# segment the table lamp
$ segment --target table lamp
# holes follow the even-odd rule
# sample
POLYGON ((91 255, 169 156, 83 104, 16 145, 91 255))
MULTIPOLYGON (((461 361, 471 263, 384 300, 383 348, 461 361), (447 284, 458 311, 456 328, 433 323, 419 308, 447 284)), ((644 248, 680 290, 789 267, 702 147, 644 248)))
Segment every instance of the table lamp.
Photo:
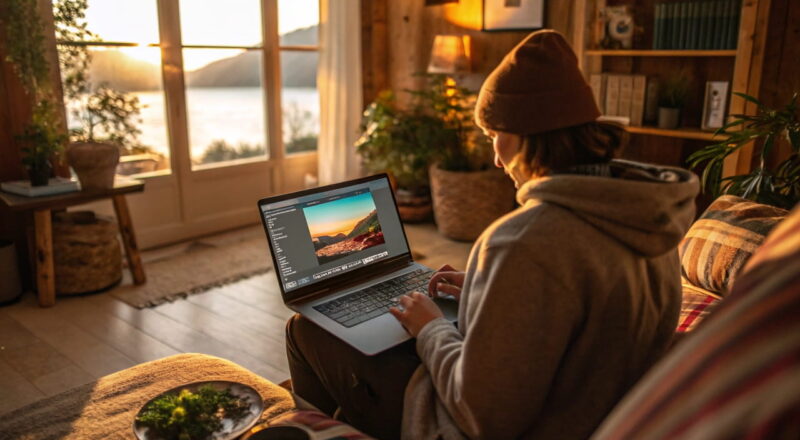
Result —
POLYGON ((470 71, 470 57, 469 36, 465 35, 461 36, 457 35, 437 35, 434 40, 429 64, 427 70, 428 73, 437 74, 453 74, 466 73, 470 71))

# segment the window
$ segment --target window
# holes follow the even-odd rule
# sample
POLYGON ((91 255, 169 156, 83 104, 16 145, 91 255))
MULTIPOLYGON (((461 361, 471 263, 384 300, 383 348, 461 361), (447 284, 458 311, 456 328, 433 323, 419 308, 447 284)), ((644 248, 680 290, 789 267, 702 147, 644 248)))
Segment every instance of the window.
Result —
MULTIPOLYGON (((192 169, 267 159, 271 135, 268 131, 267 109, 282 101, 281 123, 283 139, 272 139, 273 144, 283 144, 286 154, 315 151, 319 132, 319 97, 315 86, 318 54, 317 30, 319 19, 318 0, 278 0, 278 30, 282 84, 280 96, 271 97, 265 91, 263 73, 269 66, 264 65, 262 9, 275 0, 161 0, 160 6, 156 0, 88 0, 85 21, 91 34, 79 31, 80 16, 71 22, 58 12, 60 7, 78 4, 77 0, 55 0, 55 7, 62 72, 70 128, 87 130, 86 125, 98 119, 89 104, 96 93, 101 92, 126 99, 131 110, 128 121, 131 128, 125 134, 119 173, 128 175, 169 174, 171 153, 188 156, 192 169), (162 59, 169 51, 161 49, 163 36, 159 37, 159 22, 180 22, 181 61, 162 59), (162 62, 170 66, 182 66, 184 90, 175 90, 175 82, 163 82, 162 62), (88 82, 74 86, 83 73, 88 76, 88 82), (167 124, 169 114, 184 114, 186 118, 171 118, 167 124), (90 61, 84 65, 79 60, 87 54, 90 61), (186 99, 164 99, 181 94, 186 99), (160 12, 180 17, 159 17, 160 12), (270 107, 268 99, 276 100, 270 107), (187 136, 176 136, 180 131, 187 136)), ((96 127, 93 134, 106 135, 102 127, 96 127)))
POLYGON ((279 14, 280 56, 282 84, 283 143, 287 154, 316 150, 319 133, 319 96, 316 83, 316 75, 318 63, 318 40, 319 6, 318 0, 279 0, 278 5, 279 14))

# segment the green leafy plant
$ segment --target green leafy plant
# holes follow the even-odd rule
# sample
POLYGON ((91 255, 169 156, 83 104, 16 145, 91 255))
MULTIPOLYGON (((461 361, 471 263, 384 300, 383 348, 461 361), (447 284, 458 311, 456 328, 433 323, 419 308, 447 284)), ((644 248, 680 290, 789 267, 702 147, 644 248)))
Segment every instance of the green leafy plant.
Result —
POLYGON ((403 110, 397 104, 395 95, 390 91, 384 91, 378 97, 364 112, 361 125, 362 135, 355 144, 357 151, 362 157, 367 168, 375 172, 389 171, 396 180, 399 187, 411 190, 419 190, 428 186, 427 169, 432 152, 431 143, 447 142, 449 134, 442 120, 424 114, 403 110))
POLYGON ((706 147, 690 155, 687 161, 692 168, 705 164, 701 176, 701 182, 704 192, 714 197, 724 194, 732 194, 759 202, 789 209, 800 201, 800 119, 798 115, 798 93, 794 94, 787 106, 777 110, 770 109, 754 97, 741 93, 733 93, 758 106, 755 116, 735 114, 731 121, 716 131, 716 135, 723 135, 727 138, 718 143, 706 147), (726 158, 751 142, 756 142, 756 154, 759 162, 750 173, 746 174, 722 177, 723 165, 726 158), (775 153, 777 144, 788 142, 790 149, 790 155, 773 167, 768 166, 771 156, 775 153))
POLYGON ((16 137, 23 142, 22 152, 24 152, 22 161, 24 165, 30 169, 37 169, 43 166, 48 166, 48 159, 54 154, 61 153, 66 137, 55 123, 54 109, 49 101, 43 99, 35 108, 32 115, 31 123, 26 126, 23 135, 16 137))
POLYGON ((7 59, 13 67, 33 105, 33 109, 30 122, 26 125, 22 134, 16 137, 22 142, 23 163, 32 173, 36 170, 49 172, 51 159, 62 151, 66 137, 61 134, 58 115, 52 103, 52 89, 49 66, 45 54, 43 25, 38 10, 37 2, 28 0, 10 0, 6 3, 3 24, 6 29, 7 59))
POLYGON ((72 110, 73 114, 80 123, 80 126, 70 129, 71 140, 84 142, 105 141, 115 144, 123 148, 123 151, 133 151, 140 146, 138 137, 141 132, 137 125, 141 122, 140 114, 141 108, 138 97, 118 91, 103 84, 89 94, 84 96, 79 107, 72 110))
POLYGON ((363 134, 356 143, 357 150, 370 170, 377 172, 388 171, 393 174, 401 188, 414 189, 428 186, 428 168, 431 162, 437 162, 442 168, 455 171, 466 171, 481 170, 491 166, 491 145, 486 137, 478 130, 473 121, 475 94, 467 89, 456 85, 444 75, 425 75, 429 85, 423 90, 406 92, 412 95, 411 109, 403 109, 397 103, 396 96, 390 91, 383 91, 364 113, 361 126, 363 134))
POLYGON ((474 109, 477 95, 469 89, 459 86, 451 79, 444 75, 426 75, 428 87, 415 91, 409 91, 414 98, 414 113, 427 115, 441 122, 441 127, 446 132, 441 135, 442 142, 428 144, 432 151, 431 155, 433 160, 437 162, 440 168, 452 171, 479 171, 491 167, 493 154, 490 140, 479 129, 474 121, 474 109))
POLYGON ((689 92, 689 83, 685 75, 677 75, 669 78, 663 82, 660 88, 658 105, 661 107, 682 109, 686 102, 689 92))
POLYGON ((191 440, 207 438, 222 427, 221 419, 225 417, 235 420, 239 420, 247 414, 250 406, 249 401, 234 396, 228 389, 219 391, 208 385, 203 385, 194 393, 184 388, 178 393, 168 393, 148 403, 136 420, 140 423, 151 428, 162 438, 168 439, 191 440))

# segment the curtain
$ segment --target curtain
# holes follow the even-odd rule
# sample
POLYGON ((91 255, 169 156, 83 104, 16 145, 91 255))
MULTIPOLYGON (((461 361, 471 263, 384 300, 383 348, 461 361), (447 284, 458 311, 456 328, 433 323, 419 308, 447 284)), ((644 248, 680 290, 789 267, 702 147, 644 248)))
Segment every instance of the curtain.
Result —
POLYGON ((320 97, 320 135, 318 145, 318 169, 319 183, 323 185, 358 177, 361 173, 360 161, 353 145, 359 135, 359 126, 362 110, 362 90, 360 28, 360 0, 320 0, 320 23, 319 38, 321 47, 317 80, 320 97))

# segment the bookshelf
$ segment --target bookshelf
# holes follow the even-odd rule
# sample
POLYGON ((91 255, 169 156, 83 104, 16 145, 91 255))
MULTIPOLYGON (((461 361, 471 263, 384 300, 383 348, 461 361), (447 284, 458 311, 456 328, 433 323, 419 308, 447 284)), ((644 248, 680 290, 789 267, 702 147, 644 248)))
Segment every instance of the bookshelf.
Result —
MULTIPOLYGON (((628 126, 625 130, 632 134, 629 150, 641 149, 663 157, 633 157, 669 165, 685 166, 684 158, 693 151, 718 141, 714 133, 700 130, 706 81, 729 81, 728 114, 752 113, 755 109, 744 100, 731 93, 736 91, 758 96, 767 22, 770 0, 742 0, 740 4, 738 28, 734 29, 735 49, 712 50, 708 49, 654 49, 655 11, 659 5, 685 3, 689 0, 576 0, 571 19, 574 24, 573 46, 587 80, 594 74, 645 75, 649 79, 656 77, 660 79, 681 75, 689 80, 690 98, 684 108, 680 129, 668 130, 655 127, 653 122, 646 122, 641 126, 628 126), (632 49, 607 49, 599 47, 599 13, 604 6, 627 5, 633 11, 635 26, 642 30, 635 35, 632 49)), ((749 171, 751 151, 744 149, 736 156, 732 155, 726 163, 724 173, 728 175, 749 171)))
POLYGON ((641 57, 736 57, 736 50, 646 50, 608 50, 596 49, 594 50, 586 50, 585 54, 589 56, 618 56, 641 57))
POLYGON ((720 138, 714 136, 714 132, 708 132, 693 128, 664 129, 651 126, 626 126, 625 130, 630 133, 637 134, 649 135, 687 139, 701 140, 715 142, 720 138))

